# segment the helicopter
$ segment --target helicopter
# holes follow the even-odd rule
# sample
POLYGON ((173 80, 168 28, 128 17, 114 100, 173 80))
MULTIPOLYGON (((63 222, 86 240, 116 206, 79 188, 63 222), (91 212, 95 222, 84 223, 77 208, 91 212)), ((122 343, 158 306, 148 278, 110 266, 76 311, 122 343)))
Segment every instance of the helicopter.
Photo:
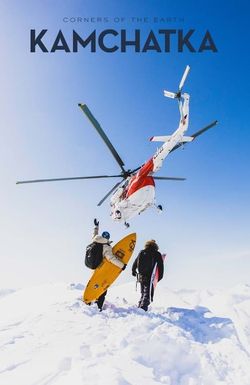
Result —
POLYGON ((180 114, 180 118, 178 127, 171 135, 163 136, 154 136, 149 139, 153 142, 163 142, 163 144, 154 154, 151 158, 142 165, 132 170, 125 168, 125 164, 112 144, 99 123, 93 115, 86 104, 79 103, 78 105, 94 127, 105 143, 119 166, 121 170, 120 174, 110 175, 81 176, 75 177, 44 179, 18 181, 17 184, 47 182, 73 180, 85 179, 118 178, 120 179, 96 205, 99 206, 110 196, 111 217, 116 222, 123 222, 127 228, 129 225, 128 220, 140 214, 150 207, 156 207, 159 213, 163 210, 162 204, 156 205, 155 200, 155 180, 162 180, 183 181, 187 178, 156 176, 154 175, 161 167, 165 158, 172 152, 188 143, 192 141, 209 129, 215 126, 218 122, 216 120, 193 134, 189 136, 184 135, 188 128, 189 120, 189 105, 190 95, 182 92, 185 82, 191 67, 187 65, 180 82, 177 93, 164 90, 164 96, 173 99, 177 99, 180 114))

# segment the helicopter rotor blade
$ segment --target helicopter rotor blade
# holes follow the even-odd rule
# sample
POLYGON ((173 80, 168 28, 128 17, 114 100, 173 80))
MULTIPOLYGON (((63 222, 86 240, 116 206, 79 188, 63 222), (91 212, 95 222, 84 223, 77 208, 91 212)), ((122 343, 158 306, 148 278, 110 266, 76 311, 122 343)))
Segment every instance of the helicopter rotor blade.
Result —
POLYGON ((130 171, 130 175, 133 174, 140 169, 143 165, 140 166, 130 171))
POLYGON ((116 183, 116 185, 105 195, 97 205, 97 206, 101 206, 101 205, 112 193, 123 181, 125 178, 123 178, 120 182, 116 183))
POLYGON ((178 177, 163 177, 157 176, 155 177, 154 178, 154 179, 161 180, 167 180, 178 181, 182 181, 186 180, 186 178, 178 177))
MULTIPOLYGON (((212 122, 212 123, 201 129, 195 133, 189 136, 192 137, 194 139, 199 136, 205 132, 209 129, 217 125, 218 121, 216 120, 212 122)), ((189 143, 187 142, 185 143, 179 143, 175 146, 174 146, 170 152, 170 153, 181 147, 186 145, 186 143, 189 143)))
POLYGON ((78 105, 85 114, 99 134, 111 152, 117 162, 122 170, 122 171, 125 175, 126 172, 123 166, 124 166, 124 163, 115 149, 105 133, 99 123, 95 118, 89 109, 86 104, 83 104, 79 103, 78 105))
POLYGON ((190 70, 190 66, 188 65, 187 65, 184 72, 181 80, 179 86, 179 92, 181 91, 183 87, 185 82, 190 70))
POLYGON ((218 121, 217 120, 213 121, 213 122, 202 129, 191 135, 190 136, 194 138, 194 139, 205 132, 206 131, 211 128, 215 126, 216 124, 217 126, 218 121))
POLYGON ((98 175, 96 176, 75 177, 57 178, 46 179, 28 180, 21 181, 17 181, 16 184, 36 183, 45 182, 63 181, 72 180, 90 179, 109 178, 121 177, 121 175, 98 175))

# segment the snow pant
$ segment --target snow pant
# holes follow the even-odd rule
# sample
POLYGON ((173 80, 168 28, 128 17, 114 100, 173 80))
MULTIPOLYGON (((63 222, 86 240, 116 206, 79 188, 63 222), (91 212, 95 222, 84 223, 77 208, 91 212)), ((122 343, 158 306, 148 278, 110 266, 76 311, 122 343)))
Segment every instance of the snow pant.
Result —
POLYGON ((150 297, 151 301, 152 302, 153 302, 154 292, 154 287, 152 283, 151 287, 151 291, 150 295, 151 299, 150 297))
POLYGON ((140 275, 139 280, 141 287, 141 297, 139 302, 138 307, 141 308, 146 311, 148 310, 148 307, 152 299, 151 293, 152 295, 152 293, 150 289, 150 278, 140 275))
POLYGON ((103 305, 103 304, 105 300, 105 297, 107 293, 107 289, 98 299, 96 302, 98 307, 101 312, 103 305))

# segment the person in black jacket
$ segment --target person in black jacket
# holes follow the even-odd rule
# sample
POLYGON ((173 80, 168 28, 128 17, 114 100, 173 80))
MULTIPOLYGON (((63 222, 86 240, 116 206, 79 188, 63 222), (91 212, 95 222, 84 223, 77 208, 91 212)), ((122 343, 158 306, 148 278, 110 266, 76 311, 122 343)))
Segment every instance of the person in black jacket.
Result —
POLYGON ((143 250, 141 250, 134 262, 132 268, 132 275, 136 276, 141 286, 141 297, 139 302, 138 307, 146 311, 148 310, 148 307, 151 301, 153 301, 154 290, 153 286, 151 282, 152 273, 156 264, 158 268, 159 272, 159 276, 158 281, 162 279, 164 272, 163 260, 161 254, 158 250, 158 246, 154 240, 149 240, 151 241, 147 241, 143 250))

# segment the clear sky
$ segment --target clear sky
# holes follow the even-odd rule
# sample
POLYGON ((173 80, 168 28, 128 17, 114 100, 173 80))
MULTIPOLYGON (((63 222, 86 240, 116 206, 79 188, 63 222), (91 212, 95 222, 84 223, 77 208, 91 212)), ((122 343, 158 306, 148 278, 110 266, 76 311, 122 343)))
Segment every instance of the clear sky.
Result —
MULTIPOLYGON (((191 94, 189 134, 218 118, 219 125, 181 150, 176 151, 166 160, 158 175, 187 177, 185 182, 158 182, 156 186, 157 202, 162 204, 165 209, 161 216, 151 209, 131 221, 130 230, 138 233, 137 253, 147 239, 154 238, 159 243, 160 249, 168 254, 166 279, 170 287, 196 287, 225 286, 249 281, 250 256, 249 205, 250 196, 249 153, 250 132, 248 115, 249 57, 248 1, 211 1, 205 5, 196 1, 88 1, 13 1, 2 0, 0 4, 0 42, 1 46, 0 77, 1 112, 0 171, 1 182, 0 197, 0 287, 17 287, 36 284, 46 281, 69 281, 86 283, 89 273, 84 266, 84 248, 90 241, 93 217, 99 218, 102 229, 110 231, 115 242, 129 232, 123 226, 112 222, 109 215, 108 201, 99 209, 96 204, 114 184, 116 180, 77 181, 30 185, 15 185, 16 180, 117 173, 119 168, 102 141, 77 106, 78 102, 85 102, 101 124, 128 168, 134 168, 146 161, 156 150, 157 144, 147 141, 152 135, 169 135, 176 129, 179 117, 176 102, 163 97, 163 89, 175 90, 186 64, 192 66, 185 89, 191 94), (31 53, 29 45, 29 29, 47 29, 46 44, 51 46, 60 28, 69 42, 73 28, 85 37, 95 29, 99 32, 110 28, 118 30, 125 29, 132 39, 134 29, 140 29, 144 37, 150 30, 169 29, 196 30, 193 41, 197 48, 207 29, 212 35, 219 52, 190 53, 186 48, 183 53, 177 53, 177 41, 173 39, 170 53, 135 53, 132 47, 125 53, 89 52, 88 47, 76 53, 31 53), (63 17, 108 17, 109 22, 64 23, 63 17), (131 22, 132 17, 148 17, 148 22, 131 22), (172 18, 172 21, 153 22, 153 17, 172 18), (114 18, 125 18, 122 22, 114 22, 114 18)), ((119 282, 131 280, 131 269, 127 268, 119 282)))

